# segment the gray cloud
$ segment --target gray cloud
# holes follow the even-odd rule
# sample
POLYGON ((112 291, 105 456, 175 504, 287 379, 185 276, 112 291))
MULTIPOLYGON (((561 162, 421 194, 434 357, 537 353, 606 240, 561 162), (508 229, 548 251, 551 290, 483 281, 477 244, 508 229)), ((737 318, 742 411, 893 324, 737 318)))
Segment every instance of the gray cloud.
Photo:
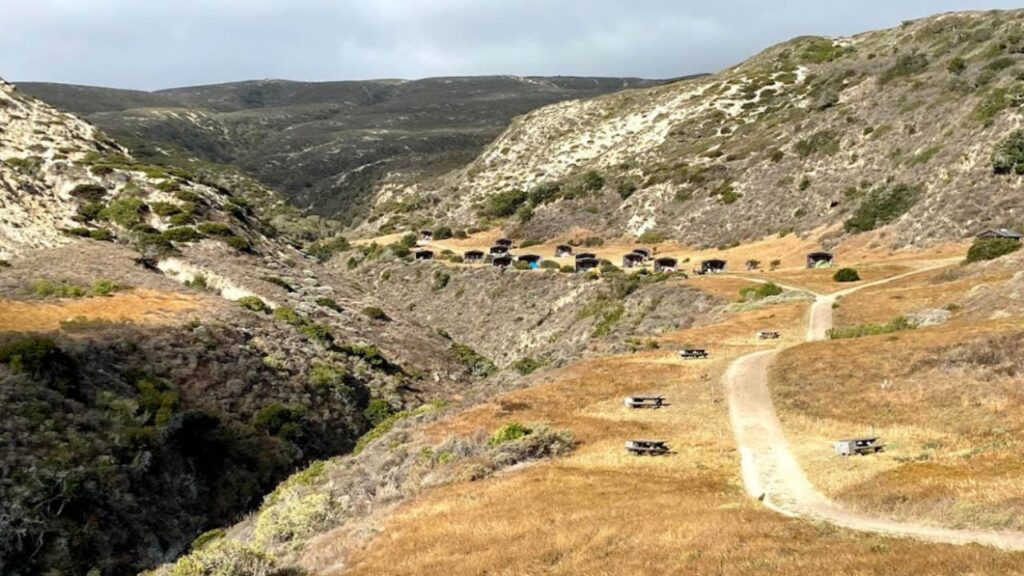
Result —
POLYGON ((841 35, 897 25, 901 20, 952 10, 1011 8, 1014 3, 997 0, 844 0, 840 2, 727 0, 697 2, 678 0, 51 0, 0 0, 0 76, 14 80, 37 80, 147 89, 261 78, 324 80, 494 74, 635 76, 663 78, 724 68, 780 41, 802 34, 841 35))

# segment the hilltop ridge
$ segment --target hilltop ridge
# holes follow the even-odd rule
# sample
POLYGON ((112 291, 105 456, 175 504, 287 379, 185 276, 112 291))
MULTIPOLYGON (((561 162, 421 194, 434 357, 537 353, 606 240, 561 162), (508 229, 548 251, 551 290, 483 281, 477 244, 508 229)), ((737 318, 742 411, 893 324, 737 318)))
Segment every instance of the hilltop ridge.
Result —
POLYGON ((1019 94, 1024 93, 1024 11, 950 13, 903 24, 899 27, 842 38, 801 37, 770 48, 747 61, 710 76, 545 107, 520 117, 468 166, 431 181, 387 188, 371 215, 371 230, 442 222, 463 227, 496 220, 516 225, 519 237, 546 239, 580 226, 608 236, 648 234, 701 245, 724 246, 777 233, 827 229, 831 238, 869 232, 891 247, 963 238, 983 228, 1018 225, 1023 213, 1019 178, 993 167, 993 154, 1020 125, 1019 94))

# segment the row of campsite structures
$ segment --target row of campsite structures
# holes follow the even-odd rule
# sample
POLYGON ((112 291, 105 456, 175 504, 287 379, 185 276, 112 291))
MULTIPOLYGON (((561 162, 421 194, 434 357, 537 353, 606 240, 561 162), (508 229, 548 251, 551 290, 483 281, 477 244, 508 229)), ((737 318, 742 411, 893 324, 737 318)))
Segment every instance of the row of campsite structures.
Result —
MULTIPOLYGON (((473 248, 462 253, 463 261, 467 263, 488 263, 493 266, 503 268, 511 266, 515 262, 525 262, 532 269, 538 269, 544 258, 538 254, 529 254, 513 255, 514 242, 506 238, 497 239, 487 252, 473 248)), ((652 250, 647 248, 637 248, 622 256, 621 267, 625 269, 641 268, 650 264, 655 273, 673 273, 679 270, 680 259, 669 256, 656 256, 652 250)), ((554 258, 569 258, 575 256, 575 272, 586 272, 600 267, 601 261, 596 254, 589 252, 576 252, 572 246, 564 244, 555 247, 553 254, 554 258)), ((701 261, 699 266, 693 269, 693 273, 699 275, 722 273, 726 271, 728 261, 714 258, 701 261)), ((835 257, 829 252, 813 252, 807 256, 807 268, 815 268, 832 265, 835 257)), ((428 248, 422 248, 413 253, 416 260, 432 260, 435 256, 434 251, 428 248)), ((421 232, 421 242, 428 243, 434 239, 432 233, 426 230, 421 232)), ((749 261, 746 269, 751 270, 749 261)))

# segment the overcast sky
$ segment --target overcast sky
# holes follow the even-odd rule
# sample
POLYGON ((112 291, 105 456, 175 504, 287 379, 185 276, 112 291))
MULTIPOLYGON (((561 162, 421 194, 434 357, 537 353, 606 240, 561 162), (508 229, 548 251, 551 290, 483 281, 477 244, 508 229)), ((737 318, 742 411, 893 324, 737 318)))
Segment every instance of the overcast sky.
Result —
POLYGON ((903 20, 950 10, 1012 8, 1015 3, 998 0, 499 0, 0 0, 0 76, 13 81, 46 81, 146 89, 268 78, 327 80, 500 74, 668 77, 721 69, 780 41, 803 34, 842 35, 897 25, 903 20))

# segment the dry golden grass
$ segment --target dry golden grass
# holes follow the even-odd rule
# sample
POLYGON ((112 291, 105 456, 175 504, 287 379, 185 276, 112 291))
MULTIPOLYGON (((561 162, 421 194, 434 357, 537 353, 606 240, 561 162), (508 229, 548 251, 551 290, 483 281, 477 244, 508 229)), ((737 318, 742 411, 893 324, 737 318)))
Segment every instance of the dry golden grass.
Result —
MULTIPOLYGON (((959 347, 973 343, 976 349, 998 347, 998 339, 990 346, 986 338, 1004 333, 1008 340, 1024 338, 1019 319, 976 323, 956 321, 942 326, 874 337, 809 344, 785 351, 772 371, 771 384, 779 414, 794 451, 812 482, 828 495, 859 510, 895 517, 965 527, 1024 529, 1024 467, 1020 459, 1020 435, 1024 430, 1024 392, 1020 388, 1018 375, 951 363, 959 347), (888 444, 885 454, 866 458, 841 459, 832 455, 831 442, 837 438, 867 434, 873 429, 888 444)), ((995 354, 1017 355, 1013 348, 995 354)))
MULTIPOLYGON (((738 459, 719 382, 726 365, 741 354, 775 344, 758 342, 753 333, 766 328, 781 330, 790 344, 803 337, 807 303, 789 303, 725 316, 715 323, 660 337, 662 350, 582 362, 541 376, 538 383, 434 424, 422 433, 435 440, 449 435, 488 432, 509 421, 544 422, 572 430, 581 445, 570 457, 509 470, 487 480, 445 486, 399 508, 384 525, 381 534, 350 556, 346 574, 447 574, 451 575, 610 574, 1024 574, 1024 555, 1003 553, 991 549, 928 544, 855 533, 778 516, 748 499, 739 484, 738 459), (634 436, 666 439, 677 453, 661 458, 639 458, 626 455, 621 442, 634 436), (672 405, 660 411, 631 411, 621 407, 622 396, 646 392, 666 394, 672 405), (701 343, 713 351, 711 361, 684 362, 673 355, 680 343, 701 343)), ((336 543, 321 540, 305 554, 306 565, 316 573, 338 573, 325 550, 340 550, 336 543)))
POLYGON ((956 303, 978 286, 1005 282, 1013 276, 1016 270, 999 268, 979 270, 965 270, 955 265, 948 268, 915 275, 887 284, 868 288, 842 298, 835 313, 836 326, 866 323, 881 323, 901 315, 930 308, 942 308, 956 303))
POLYGON ((188 312, 196 310, 201 304, 201 298, 195 295, 140 289, 118 293, 105 297, 43 301, 0 300, 0 331, 32 332, 58 330, 64 321, 83 319, 96 321, 127 322, 148 326, 173 324, 178 321, 188 312))

